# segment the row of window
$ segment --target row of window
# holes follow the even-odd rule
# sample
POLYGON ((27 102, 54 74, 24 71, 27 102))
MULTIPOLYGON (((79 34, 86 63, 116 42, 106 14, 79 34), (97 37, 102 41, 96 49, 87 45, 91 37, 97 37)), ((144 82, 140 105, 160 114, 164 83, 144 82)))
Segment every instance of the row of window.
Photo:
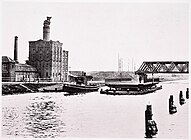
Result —
POLYGON ((61 73, 53 73, 53 77, 61 76, 61 73))
MULTIPOLYGON (((62 59, 61 55, 57 54, 53 54, 52 58, 51 59, 51 54, 50 53, 38 54, 34 53, 36 54, 30 54, 30 60, 36 61, 41 60, 41 61, 44 60, 52 60, 54 62, 61 62, 62 60, 62 59)), ((63 61, 67 62, 68 60, 68 58, 63 57, 63 61)))
MULTIPOLYGON (((57 73, 52 73, 52 77, 57 77, 63 75, 60 73, 55 72, 57 73)), ((44 73, 46 74, 46 77, 50 77, 50 76, 49 72, 44 73)))
POLYGON ((39 55, 39 56, 35 54, 31 55, 30 56, 30 60, 36 61, 41 60, 42 61, 43 60, 47 60, 45 61, 50 60, 51 60, 51 58, 49 54, 39 55))
POLYGON ((8 71, 7 65, 5 64, 3 64, 2 67, 2 71, 8 71))
MULTIPOLYGON (((46 68, 47 69, 51 67, 50 62, 34 62, 31 64, 35 67, 40 68, 46 68)), ((68 66, 69 65, 62 63, 64 64, 60 63, 52 63, 53 70, 54 68, 57 69, 62 68, 60 67, 67 68, 68 66)))
POLYGON ((50 63, 48 62, 34 62, 33 65, 38 68, 49 68, 50 67, 50 63))
POLYGON ((5 71, 3 72, 7 71, 6 72, 9 71, 9 67, 11 69, 13 69, 15 65, 9 65, 8 67, 8 64, 2 64, 2 71, 5 71))

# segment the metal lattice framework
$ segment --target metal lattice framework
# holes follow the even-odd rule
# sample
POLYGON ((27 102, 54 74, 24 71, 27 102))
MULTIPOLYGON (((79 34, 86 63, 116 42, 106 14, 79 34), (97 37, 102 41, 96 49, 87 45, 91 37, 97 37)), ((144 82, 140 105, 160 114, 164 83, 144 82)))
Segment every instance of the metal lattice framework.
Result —
POLYGON ((143 62, 139 69, 135 72, 136 74, 151 73, 189 73, 189 62, 187 61, 146 61, 144 62, 143 62))

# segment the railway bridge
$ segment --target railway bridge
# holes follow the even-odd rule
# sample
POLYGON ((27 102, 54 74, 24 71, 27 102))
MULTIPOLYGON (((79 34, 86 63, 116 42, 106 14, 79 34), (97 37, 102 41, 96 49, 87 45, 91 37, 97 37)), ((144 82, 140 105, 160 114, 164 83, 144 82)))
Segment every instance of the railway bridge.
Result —
POLYGON ((189 73, 189 61, 144 61, 140 67, 135 73, 136 74, 141 75, 149 73, 155 74, 153 73, 189 73))
MULTIPOLYGON (((153 74, 156 73, 177 73, 175 74, 182 73, 189 73, 189 61, 144 61, 140 67, 136 72, 135 70, 135 74, 138 74, 139 76, 139 81, 142 82, 140 81, 144 80, 144 82, 155 81, 154 77, 153 79, 153 74), (152 74, 152 79, 147 78, 147 74, 152 74)), ((158 79, 155 80, 158 81, 159 81, 159 77, 158 79)))

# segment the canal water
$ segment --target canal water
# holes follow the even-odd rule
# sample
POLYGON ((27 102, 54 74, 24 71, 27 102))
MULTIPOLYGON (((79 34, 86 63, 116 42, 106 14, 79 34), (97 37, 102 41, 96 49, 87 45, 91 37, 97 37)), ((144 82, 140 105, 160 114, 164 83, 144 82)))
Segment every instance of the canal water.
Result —
POLYGON ((95 92, 78 95, 68 96, 64 96, 63 93, 34 93, 15 95, 2 96, 2 137, 17 138, 64 138, 62 137, 71 138, 145 138, 145 116, 146 104, 152 104, 153 118, 156 122, 159 130, 155 138, 176 139, 188 139, 188 118, 189 120, 188 110, 189 104, 186 98, 186 104, 181 106, 179 103, 179 93, 182 89, 184 98, 185 98, 186 89, 189 85, 188 81, 172 81, 170 82, 162 82, 163 89, 149 94, 137 96, 130 95, 118 96, 107 95, 99 94, 99 92, 95 92), (168 111, 168 100, 170 95, 174 95, 174 103, 177 107, 177 113, 170 115, 168 111))

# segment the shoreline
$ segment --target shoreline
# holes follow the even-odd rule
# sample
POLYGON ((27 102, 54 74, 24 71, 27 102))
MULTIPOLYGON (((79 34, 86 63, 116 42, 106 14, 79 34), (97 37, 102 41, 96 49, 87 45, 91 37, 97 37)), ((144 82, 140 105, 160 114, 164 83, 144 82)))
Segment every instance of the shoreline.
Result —
MULTIPOLYGON (((2 96, 10 95, 14 95, 30 93, 36 93, 41 92, 44 88, 49 89, 58 88, 56 89, 61 89, 63 83, 55 83, 51 82, 41 83, 19 83, 17 82, 13 83, 15 82, 8 83, 4 82, 3 84, 2 82, 2 96)), ((177 81, 186 80, 190 80, 188 79, 168 79, 161 81, 158 83, 163 83, 177 81)))
POLYGON ((2 96, 11 95, 23 94, 28 93, 35 93, 40 92, 40 89, 46 87, 52 86, 55 85, 59 84, 57 83, 23 83, 13 82, 11 83, 2 83, 2 96))

